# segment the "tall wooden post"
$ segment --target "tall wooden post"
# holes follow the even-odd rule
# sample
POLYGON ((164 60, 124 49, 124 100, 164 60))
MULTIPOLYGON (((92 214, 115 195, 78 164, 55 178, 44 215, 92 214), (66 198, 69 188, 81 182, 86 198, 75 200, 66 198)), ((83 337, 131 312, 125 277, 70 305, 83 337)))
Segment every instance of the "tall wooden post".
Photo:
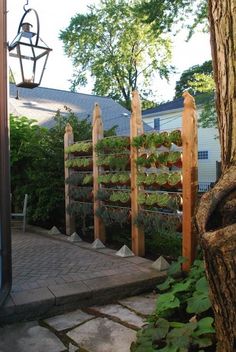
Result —
MULTIPOLYGON (((138 172, 137 171, 137 166, 135 161, 138 157, 138 153, 137 148, 131 145, 131 196, 132 230, 131 228, 132 240, 132 250, 134 254, 140 256, 144 256, 145 250, 144 232, 142 229, 138 228, 136 224, 132 221, 137 217, 139 208, 138 203, 138 195, 137 176, 138 172)), ((132 95, 131 109, 132 109, 130 121, 130 136, 131 142, 134 137, 143 133, 143 126, 141 110, 141 104, 138 92, 133 90, 132 95)))
POLYGON ((104 225, 102 221, 99 217, 96 216, 96 211, 100 206, 100 201, 96 198, 97 192, 99 188, 98 180, 99 172, 99 168, 97 165, 97 155, 95 150, 95 146, 98 141, 99 140, 103 138, 103 124, 101 116, 101 110, 98 104, 96 103, 94 107, 93 114, 93 130, 92 134, 93 150, 93 186, 94 208, 94 238, 96 239, 100 239, 104 244, 106 239, 105 234, 105 229, 104 225))
MULTIPOLYGON (((70 204, 70 198, 69 194, 70 188, 71 186, 65 182, 65 210, 66 230, 66 234, 68 235, 72 235, 75 230, 75 221, 74 217, 69 214, 68 215, 67 208, 70 204)), ((74 136, 72 127, 68 122, 66 125, 64 137, 64 150, 70 145, 74 143, 74 136)), ((71 175, 71 171, 69 168, 65 167, 65 180, 71 175)), ((64 153, 64 161, 66 161, 69 157, 68 153, 64 153)))
POLYGON ((197 124, 196 107, 194 99, 188 92, 183 92, 184 102, 184 106, 182 126, 183 155, 183 229, 182 252, 183 257, 187 258, 188 261, 183 265, 183 270, 188 270, 193 262, 195 257, 196 247, 196 235, 193 231, 193 224, 192 224, 198 188, 198 164, 197 129, 197 124))
POLYGON ((0 0, 0 306, 5 299, 10 291, 12 279, 11 256, 11 240, 10 217, 10 178, 9 155, 9 143, 8 110, 8 65, 7 58, 8 54, 6 30, 7 26, 6 23, 7 17, 6 0, 0 0))

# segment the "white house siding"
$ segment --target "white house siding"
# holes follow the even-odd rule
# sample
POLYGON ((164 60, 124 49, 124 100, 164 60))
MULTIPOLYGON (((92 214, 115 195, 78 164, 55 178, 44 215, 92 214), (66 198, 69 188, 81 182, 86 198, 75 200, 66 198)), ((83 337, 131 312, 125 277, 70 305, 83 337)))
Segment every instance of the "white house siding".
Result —
MULTIPOLYGON (((215 182, 217 176, 216 173, 216 161, 220 161, 220 149, 219 140, 215 137, 217 137, 217 130, 213 128, 198 128, 198 151, 208 151, 208 159, 204 160, 198 160, 198 174, 199 184, 205 189, 210 183, 215 182)), ((154 118, 160 118, 160 130, 170 130, 182 127, 182 109, 176 109, 172 110, 164 111, 143 116, 143 119, 150 127, 154 128, 154 118)), ((197 111, 200 113, 200 110, 197 111)))

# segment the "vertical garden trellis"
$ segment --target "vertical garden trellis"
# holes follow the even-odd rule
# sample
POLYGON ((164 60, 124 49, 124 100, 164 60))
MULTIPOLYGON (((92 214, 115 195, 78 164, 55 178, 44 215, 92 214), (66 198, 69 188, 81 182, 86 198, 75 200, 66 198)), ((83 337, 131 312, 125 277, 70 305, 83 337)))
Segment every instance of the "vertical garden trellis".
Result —
MULTIPOLYGON (((193 261, 196 247, 196 240, 194 236, 192 225, 192 221, 197 191, 197 140, 196 109, 193 97, 187 92, 184 93, 184 105, 182 131, 178 131, 182 147, 182 191, 175 192, 160 189, 156 192, 152 190, 150 194, 139 184, 138 179, 139 175, 137 166, 140 152, 145 151, 145 146, 137 147, 133 141, 144 138, 140 99, 137 91, 134 90, 132 100, 132 112, 130 120, 130 134, 129 147, 127 144, 127 137, 119 137, 114 136, 110 141, 113 146, 113 151, 119 154, 112 157, 111 150, 99 155, 98 150, 98 144, 101 146, 104 141, 104 147, 109 139, 103 137, 103 128, 100 107, 95 103, 93 114, 93 136, 92 141, 93 153, 93 194, 94 238, 105 241, 105 227, 101 217, 98 214, 99 210, 104 206, 110 209, 124 209, 124 213, 126 212, 131 214, 131 227, 132 249, 135 255, 143 256, 145 253, 145 241, 143 229, 134 221, 137 217, 141 208, 139 200, 139 194, 143 193, 149 200, 156 197, 161 204, 163 204, 163 199, 168 197, 179 204, 180 197, 178 193, 181 193, 182 205, 182 253, 188 260, 184 265, 184 269, 188 269, 190 265, 193 261), (119 186, 117 191, 111 187, 106 190, 106 186, 102 186, 98 179, 102 177, 113 179, 115 177, 108 173, 112 171, 104 171, 105 168, 101 162, 101 156, 103 156, 104 162, 119 163, 119 160, 123 158, 125 164, 128 158, 130 158, 130 168, 125 168, 118 172, 113 169, 112 173, 122 177, 129 180, 130 188, 119 186), (122 204, 116 196, 119 192, 123 193, 127 192, 127 200, 130 196, 131 206, 117 206, 122 204), (98 194, 102 189, 106 192, 112 194, 109 199, 116 203, 113 205, 108 205, 104 199, 99 199, 98 194), (121 149, 117 148, 116 140, 123 145, 121 149), (130 151, 124 151, 128 146, 130 151)), ((165 161, 174 153, 178 156, 181 152, 170 151, 170 145, 165 152, 161 151, 157 152, 158 156, 158 163, 168 166, 169 164, 165 161)), ((67 234, 71 234, 74 225, 73 218, 67 214, 66 217, 66 228, 67 234)), ((71 129, 67 127, 65 135, 65 146, 72 144, 71 129)), ((156 172, 159 179, 163 176, 156 165, 156 171, 150 171, 144 175, 148 178, 154 177, 156 172)), ((71 203, 69 189, 70 186, 66 185, 66 207, 70 206, 71 203)), ((164 219, 167 213, 163 212, 153 211, 154 215, 161 213, 164 219)), ((154 137, 159 134, 154 131, 147 140, 154 137)), ((72 171, 66 167, 66 175, 70 176, 72 171)), ((171 173, 172 181, 168 181, 170 186, 173 182, 173 176, 174 172, 171 173)), ((72 156, 72 163, 66 165, 70 166, 75 164, 72 156)), ((152 168, 153 164, 153 159, 151 163, 148 167, 152 168)), ((180 173, 178 168, 176 173, 178 177, 180 173)), ((164 136, 169 135, 165 131, 164 136)), ((177 217, 181 213, 176 212, 177 217)), ((149 155, 149 159, 154 157, 149 155)))

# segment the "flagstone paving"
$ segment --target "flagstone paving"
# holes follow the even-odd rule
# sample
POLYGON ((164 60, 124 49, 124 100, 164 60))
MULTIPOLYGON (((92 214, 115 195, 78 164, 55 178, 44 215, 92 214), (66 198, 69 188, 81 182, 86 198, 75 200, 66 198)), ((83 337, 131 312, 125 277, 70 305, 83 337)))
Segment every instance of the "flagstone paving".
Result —
POLYGON ((151 293, 146 295, 137 296, 122 300, 109 305, 92 307, 63 314, 47 319, 31 322, 11 324, 0 327, 0 352, 76 352, 129 352, 131 344, 136 338, 137 330, 146 324, 147 315, 155 309, 156 294, 151 293))

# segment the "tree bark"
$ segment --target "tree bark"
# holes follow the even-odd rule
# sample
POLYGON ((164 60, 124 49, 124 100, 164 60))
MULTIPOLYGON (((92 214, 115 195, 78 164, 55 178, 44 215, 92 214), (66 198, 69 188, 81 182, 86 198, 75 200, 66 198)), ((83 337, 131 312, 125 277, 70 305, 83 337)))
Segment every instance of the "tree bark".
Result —
POLYGON ((215 323, 217 338, 217 352, 236 352, 236 346, 236 57, 236 0, 208 0, 210 29, 214 76, 216 84, 216 106, 221 147, 222 169, 222 176, 213 189, 204 195, 200 201, 196 215, 196 225, 199 232, 201 245, 203 249, 213 309, 215 316, 215 323))

